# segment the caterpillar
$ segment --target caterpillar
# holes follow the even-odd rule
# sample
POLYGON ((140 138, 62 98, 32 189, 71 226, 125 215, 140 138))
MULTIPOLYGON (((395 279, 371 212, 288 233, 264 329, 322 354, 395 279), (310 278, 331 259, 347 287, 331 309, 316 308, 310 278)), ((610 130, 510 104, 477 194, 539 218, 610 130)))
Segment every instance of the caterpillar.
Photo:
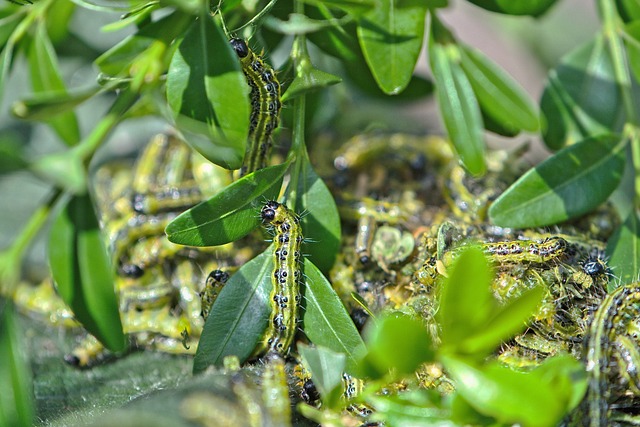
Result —
POLYGON ((221 270, 217 269, 210 272, 206 280, 205 286, 204 290, 200 293, 201 301, 201 316, 206 320, 214 303, 223 287, 229 279, 229 274, 221 270))
POLYGON ((273 308, 271 313, 267 330, 262 341, 254 351, 254 355, 261 355, 271 350, 283 355, 287 353, 295 335, 297 318, 298 305, 301 298, 299 289, 301 276, 300 265, 302 235, 299 217, 282 204, 274 201, 268 201, 261 210, 261 216, 263 223, 270 225, 275 232, 274 240, 272 281, 273 287, 270 296, 273 308))
POLYGON ((271 145, 271 134, 278 126, 281 105, 280 98, 280 85, 272 68, 250 49, 244 40, 237 38, 231 38, 230 43, 240 60, 243 72, 251 89, 250 95, 251 101, 251 109, 249 137, 243 165, 241 169, 241 175, 245 175, 266 166, 267 160, 271 145))
MULTIPOLYGON (((560 237, 549 237, 539 242, 528 240, 518 240, 499 242, 493 242, 483 243, 481 247, 492 262, 503 263, 519 263, 523 262, 538 263, 544 263, 564 256, 569 248, 567 241, 560 237)), ((464 246, 447 252, 443 256, 443 261, 446 265, 455 258, 464 246)))

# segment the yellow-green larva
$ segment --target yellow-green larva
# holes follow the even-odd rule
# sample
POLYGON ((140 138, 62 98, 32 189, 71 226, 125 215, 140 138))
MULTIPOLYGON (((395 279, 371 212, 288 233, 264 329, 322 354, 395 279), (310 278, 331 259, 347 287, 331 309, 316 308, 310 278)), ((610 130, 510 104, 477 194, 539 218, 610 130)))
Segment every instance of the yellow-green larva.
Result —
POLYGON ((263 223, 272 226, 275 233, 274 239, 272 284, 273 288, 270 295, 272 309, 267 330, 263 339, 254 352, 255 355, 261 355, 271 350, 283 355, 287 354, 296 333, 298 306, 300 302, 301 258, 301 245, 303 240, 299 217, 282 204, 274 201, 268 201, 261 210, 261 216, 263 223))
POLYGON ((250 49, 244 40, 237 38, 231 38, 230 43, 240 60, 243 72, 251 89, 250 95, 251 101, 250 132, 244 161, 241 171, 242 176, 266 166, 267 160, 271 145, 271 133, 277 128, 279 121, 279 114, 281 106, 280 97, 280 85, 272 68, 250 49))

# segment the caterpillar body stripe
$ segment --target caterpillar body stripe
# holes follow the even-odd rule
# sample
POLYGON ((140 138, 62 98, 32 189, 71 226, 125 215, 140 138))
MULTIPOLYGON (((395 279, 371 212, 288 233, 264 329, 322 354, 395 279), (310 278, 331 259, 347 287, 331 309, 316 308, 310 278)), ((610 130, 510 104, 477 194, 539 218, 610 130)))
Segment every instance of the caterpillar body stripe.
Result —
POLYGON ((274 201, 268 201, 261 210, 261 216, 263 223, 271 225, 275 232, 274 240, 273 261, 274 267, 271 279, 273 286, 270 296, 270 301, 273 307, 270 317, 267 330, 262 341, 254 351, 254 355, 260 355, 270 351, 274 351, 282 355, 286 355, 295 337, 298 308, 300 300, 300 283, 301 277, 300 264, 302 237, 300 221, 298 216, 282 204, 274 201))
MULTIPOLYGON (((549 237, 540 242, 528 240, 516 240, 500 242, 494 242, 484 243, 480 246, 492 262, 502 263, 518 263, 522 262, 541 263, 545 263, 566 255, 569 248, 569 245, 566 240, 560 237, 549 237)), ((446 252, 443 256, 443 261, 446 265, 456 257, 464 246, 446 252)))
POLYGON ((271 133, 277 128, 279 121, 279 114, 281 106, 280 97, 280 85, 275 75, 274 70, 249 48, 244 40, 236 38, 231 38, 230 43, 240 60, 243 72, 251 89, 250 95, 251 101, 251 111, 249 137, 243 165, 241 171, 241 175, 247 174, 266 166, 267 159, 271 146, 271 133))

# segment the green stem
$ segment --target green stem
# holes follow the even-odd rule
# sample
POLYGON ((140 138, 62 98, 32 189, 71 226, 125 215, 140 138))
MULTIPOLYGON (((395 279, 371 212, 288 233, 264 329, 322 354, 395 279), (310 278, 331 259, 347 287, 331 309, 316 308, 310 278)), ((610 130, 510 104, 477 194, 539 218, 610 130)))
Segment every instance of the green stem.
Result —
POLYGON ((88 164, 96 150, 104 141, 115 126, 119 124, 124 115, 135 102, 137 98, 137 94, 130 90, 124 90, 117 98, 107 114, 95 127, 91 133, 77 146, 73 150, 88 164))
POLYGON ((275 5, 277 2, 277 0, 271 0, 262 10, 251 19, 247 22, 233 31, 233 33, 236 33, 249 26, 254 24, 264 17, 275 5))
MULTIPOLYGON (((637 114, 631 90, 632 84, 627 59, 625 53, 624 44, 620 34, 624 25, 618 14, 614 0, 598 0, 598 7, 603 24, 603 34, 608 45, 611 57, 615 79, 620 91, 624 108, 627 126, 632 126, 632 135, 638 135, 638 121, 637 114)), ((636 208, 640 207, 640 139, 634 136, 630 138, 632 157, 635 173, 635 199, 634 204, 636 208)))

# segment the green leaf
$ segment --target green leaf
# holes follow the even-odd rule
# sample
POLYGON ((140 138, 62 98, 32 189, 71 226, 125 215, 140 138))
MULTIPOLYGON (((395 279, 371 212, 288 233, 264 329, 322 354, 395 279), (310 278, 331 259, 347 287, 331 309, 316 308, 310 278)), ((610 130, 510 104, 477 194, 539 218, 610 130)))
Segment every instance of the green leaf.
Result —
POLYGON ((523 89, 503 70, 490 60, 481 52, 468 46, 460 45, 461 59, 460 64, 468 79, 478 100, 480 107, 484 114, 503 126, 518 132, 522 130, 536 133, 539 127, 539 118, 534 104, 523 89))
POLYGON ((640 3, 636 0, 615 0, 616 7, 621 18, 626 22, 628 22, 640 19, 640 3))
POLYGON ((121 324, 114 288, 113 268, 101 235, 93 203, 88 194, 72 197, 65 205, 57 217, 52 227, 49 240, 49 258, 52 274, 62 298, 85 328, 112 351, 122 351, 126 343, 121 324))
POLYGON ((515 371, 496 362, 480 367, 468 363, 463 360, 447 356, 442 356, 442 361, 447 371, 455 382, 457 391, 463 396, 468 403, 481 413, 492 416, 502 423, 516 423, 532 427, 549 427, 557 425, 566 412, 570 402, 572 391, 566 387, 561 390, 557 389, 557 382, 543 376, 536 372, 521 372, 515 371))
POLYGON ((620 286, 631 283, 639 279, 638 275, 640 271, 640 220, 635 211, 632 211, 626 219, 624 223, 619 227, 609 239, 606 252, 609 257, 608 264, 617 280, 611 280, 608 286, 608 293, 620 286))
POLYGON ((623 38, 626 49, 627 57, 630 69, 635 77, 636 81, 640 81, 640 22, 636 21, 637 22, 632 22, 624 27, 623 38))
POLYGON ((306 304, 303 316, 303 326, 305 334, 314 345, 327 347, 332 350, 346 355, 346 371, 350 373, 356 367, 358 358, 365 350, 364 343, 344 306, 328 281, 310 260, 305 259, 304 268, 306 283, 304 297, 306 304))
POLYGON ((81 156, 81 153, 73 150, 63 152, 50 154, 35 161, 29 166, 32 172, 43 179, 47 182, 74 194, 80 194, 87 191, 87 173, 85 163, 81 156))
POLYGON ((476 331, 475 334, 459 344, 460 352, 472 355, 487 354, 497 349, 503 342, 512 337, 526 328, 527 322, 533 315, 536 309, 541 303, 546 291, 541 287, 537 287, 526 291, 516 299, 508 302, 506 306, 497 308, 493 312, 492 316, 488 318, 484 327, 476 331))
POLYGON ((25 159, 25 146, 22 140, 23 136, 8 130, 0 133, 0 175, 3 174, 23 169, 27 166, 27 162, 25 159))
POLYGON ((466 0, 489 11, 512 15, 528 15, 537 17, 545 13, 549 8, 555 4, 557 0, 466 0))
MULTIPOLYGON (((28 55, 32 86, 35 94, 44 94, 52 92, 59 93, 65 93, 66 89, 58 66, 56 53, 48 35, 44 21, 35 27, 37 28, 29 46, 28 55)), ((70 111, 66 111, 48 119, 47 122, 67 145, 71 146, 77 144, 80 139, 80 132, 78 122, 74 112, 70 111)))
POLYGON ((392 95, 402 92, 408 84, 412 76, 421 49, 424 36, 425 20, 427 9, 426 3, 417 1, 410 1, 380 0, 376 7, 364 13, 358 22, 357 32, 359 41, 368 65, 376 81, 383 92, 392 95))
POLYGON ((281 102, 285 102, 297 96, 339 83, 343 80, 340 77, 312 67, 310 63, 311 68, 306 69, 301 73, 297 73, 293 80, 281 98, 281 102))
POLYGON ((19 329, 15 317, 12 303, 0 300, 0 390, 0 425, 15 427, 29 427, 33 425, 34 411, 32 400, 31 379, 31 373, 22 346, 19 329))
POLYGON ((377 5, 376 0, 303 0, 307 3, 314 5, 319 5, 331 7, 335 7, 341 9, 351 15, 356 17, 369 10, 373 8, 377 5))
POLYGON ((492 312, 497 308, 497 302, 493 297, 490 290, 491 283, 493 276, 487 259, 482 250, 475 246, 471 246, 463 251, 454 263, 450 271, 449 276, 442 288, 440 296, 440 307, 437 314, 437 318, 442 331, 441 333, 442 347, 448 347, 454 351, 459 351, 463 343, 486 327, 488 319, 492 316, 492 312))
POLYGON ((20 13, 11 13, 9 14, 4 10, 0 12, 0 49, 4 47, 13 33, 16 28, 22 20, 24 16, 20 13))
POLYGON ((626 119, 622 98, 622 90, 629 91, 631 88, 623 88, 618 85, 614 72, 612 61, 603 37, 599 35, 596 39, 578 48, 564 57, 559 65, 550 71, 540 103, 541 111, 547 124, 543 134, 545 143, 550 149, 555 150, 586 138, 600 134, 618 132, 626 119))
POLYGON ((376 394, 368 397, 366 402, 376 409, 371 419, 379 419, 390 425, 397 426, 422 426, 455 427, 459 425, 449 420, 449 410, 441 407, 439 404, 440 396, 434 396, 433 390, 427 390, 421 389, 417 390, 406 391, 397 394, 381 395, 376 394))
POLYGON ((186 14, 176 11, 156 21, 144 26, 137 32, 129 36, 105 52, 96 59, 95 62, 101 72, 111 76, 128 76, 131 74, 129 69, 136 59, 154 44, 160 42, 167 46, 183 33, 193 21, 193 17, 186 14))
POLYGON ((624 155, 627 140, 617 136, 607 135, 599 137, 587 139, 565 148, 526 173, 502 194, 490 207, 489 214, 491 221, 495 224, 505 227, 524 228, 551 225, 587 213, 605 201, 617 187, 623 174, 625 162, 624 155))
POLYGON ((484 158, 483 124, 479 106, 471 85, 459 63, 459 49, 454 43, 443 43, 437 38, 443 38, 438 32, 446 32, 434 18, 429 45, 429 54, 432 70, 436 84, 437 100, 446 129, 460 159, 466 169, 474 175, 482 175, 486 169, 484 158))
POLYGON ((175 123, 189 144, 209 160, 228 169, 237 169, 242 165, 249 129, 250 106, 249 101, 249 87, 241 70, 238 58, 221 29, 215 24, 210 16, 206 15, 192 23, 178 47, 170 64, 166 85, 167 100, 172 112, 175 123))
POLYGON ((213 306, 204 326, 194 360, 193 370, 194 374, 204 371, 209 365, 222 366, 224 356, 235 355, 239 358, 241 363, 250 357, 257 344, 264 334, 268 325, 268 321, 271 311, 269 298, 272 288, 271 280, 273 268, 272 253, 274 248, 271 247, 241 267, 229 280, 220 293, 213 306))
POLYGON ((370 325, 365 334, 368 351, 360 364, 359 370, 364 372, 368 378, 379 379, 393 371, 398 379, 413 374, 424 362, 430 362, 434 360, 434 349, 431 337, 425 325, 421 320, 405 315, 395 315, 391 314, 370 325))
POLYGON ((284 164, 268 167, 247 175, 228 186, 216 195, 184 212, 169 223, 165 230, 168 238, 171 242, 191 246, 215 246, 224 244, 240 239, 260 224, 259 204, 266 200, 272 200, 276 198, 280 190, 283 176, 290 164, 284 164))
POLYGON ((337 207, 332 195, 323 180, 317 175, 310 162, 308 156, 304 155, 296 189, 296 211, 304 213, 301 219, 303 230, 303 235, 307 241, 304 250, 307 257, 322 271, 327 273, 332 267, 340 247, 341 228, 340 219, 337 207))
POLYGON ((69 93, 65 91, 61 92, 50 92, 34 96, 33 98, 17 101, 12 105, 11 110, 16 117, 27 120, 44 120, 73 109, 89 99, 105 91, 105 88, 97 86, 88 90, 76 91, 69 93))
POLYGON ((344 354, 335 352, 323 347, 313 347, 303 344, 298 344, 298 350, 303 360, 311 375, 314 384, 322 397, 323 403, 331 407, 332 403, 336 403, 341 394, 342 377, 345 367, 345 361, 346 359, 344 354))

